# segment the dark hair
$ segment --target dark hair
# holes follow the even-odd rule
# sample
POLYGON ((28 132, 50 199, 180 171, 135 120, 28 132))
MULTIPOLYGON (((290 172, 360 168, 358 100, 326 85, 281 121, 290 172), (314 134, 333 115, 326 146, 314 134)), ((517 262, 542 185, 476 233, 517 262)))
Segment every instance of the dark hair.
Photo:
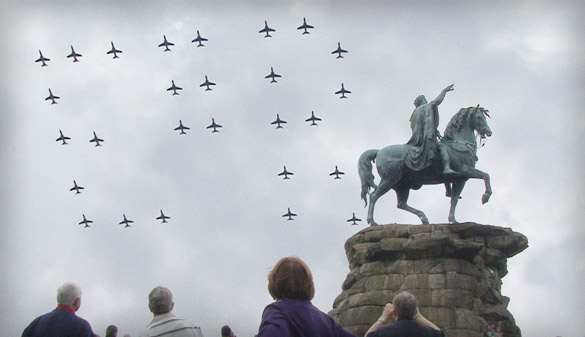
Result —
POLYGON ((307 265, 298 257, 292 256, 283 258, 277 262, 268 275, 268 289, 270 294, 273 298, 278 300, 287 298, 291 299, 310 300, 314 297, 315 290, 312 275, 307 265))
POLYGON ((221 336, 224 337, 229 337, 231 333, 232 332, 230 327, 227 325, 226 325, 221 328, 221 336))
POLYGON ((393 304, 395 312, 398 319, 413 319, 417 311, 418 307, 418 303, 414 295, 408 292, 404 291, 396 295, 393 300, 393 304))
POLYGON ((116 336, 118 330, 116 326, 114 325, 109 325, 106 329, 106 337, 116 336))

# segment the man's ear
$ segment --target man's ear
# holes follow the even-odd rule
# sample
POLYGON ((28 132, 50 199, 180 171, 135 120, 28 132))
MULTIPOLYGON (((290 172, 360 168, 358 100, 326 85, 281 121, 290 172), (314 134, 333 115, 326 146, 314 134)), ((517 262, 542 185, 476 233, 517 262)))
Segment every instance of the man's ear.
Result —
POLYGON ((174 307, 174 302, 172 302, 170 306, 170 311, 172 311, 174 307))
POLYGON ((76 298, 73 304, 73 309, 76 311, 78 311, 81 305, 81 298, 76 298))

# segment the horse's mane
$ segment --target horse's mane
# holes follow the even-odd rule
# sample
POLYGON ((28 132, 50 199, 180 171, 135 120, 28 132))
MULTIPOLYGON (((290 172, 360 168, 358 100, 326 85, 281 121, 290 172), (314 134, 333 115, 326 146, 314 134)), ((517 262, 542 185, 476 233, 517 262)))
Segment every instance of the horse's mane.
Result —
POLYGON ((447 140, 452 140, 454 135, 455 131, 459 130, 464 124, 464 123, 469 117, 471 113, 476 107, 469 107, 467 108, 462 108, 452 117, 447 126, 444 133, 444 137, 447 140))

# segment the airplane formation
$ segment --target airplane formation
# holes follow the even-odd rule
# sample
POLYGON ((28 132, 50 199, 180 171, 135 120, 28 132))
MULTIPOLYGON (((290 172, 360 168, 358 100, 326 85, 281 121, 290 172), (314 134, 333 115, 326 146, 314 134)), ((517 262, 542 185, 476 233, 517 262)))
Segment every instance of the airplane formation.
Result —
MULTIPOLYGON (((331 52, 338 60, 345 57, 341 54, 346 54, 349 52, 341 47, 341 42, 338 42, 336 49, 331 52)), ((265 19, 264 27, 258 33, 265 34, 263 38, 272 37, 271 33, 276 32, 276 29, 270 27, 265 19)), ((113 41, 110 41, 111 49, 106 52, 106 55, 113 55, 113 59, 117 59, 123 51, 116 48, 113 41)), ((190 42, 197 43, 196 47, 204 47, 203 41, 207 43, 208 39, 202 36, 199 30, 196 30, 197 36, 190 42)), ((157 47, 164 47, 164 52, 171 51, 170 47, 175 46, 175 44, 167 39, 166 35, 163 35, 163 40, 157 47)), ((278 83, 277 79, 283 76, 274 71, 273 67, 270 67, 270 73, 263 78, 270 79, 270 83, 278 83)), ((72 58, 73 62, 80 62, 80 59, 83 55, 75 51, 73 45, 70 45, 71 51, 65 58, 72 58)), ((302 35, 310 34, 309 29, 314 29, 314 26, 308 24, 305 17, 303 23, 296 29, 302 31, 302 35)), ((317 126, 322 119, 315 116, 314 111, 311 111, 311 116, 304 121, 311 124, 309 126, 317 126)), ((42 67, 46 67, 51 59, 44 56, 41 50, 39 50, 39 56, 35 61, 36 63, 40 62, 42 67)), ((179 95, 179 91, 184 89, 175 84, 174 80, 171 80, 171 85, 166 91, 172 91, 172 96, 179 95)), ((210 81, 205 74, 205 81, 198 86, 205 87, 205 91, 211 91, 216 84, 210 81)), ((212 129, 212 133, 218 133, 223 126, 215 122, 213 117, 211 124, 205 128, 212 129)), ((277 119, 269 124, 276 125, 276 129, 283 129, 282 125, 288 123, 277 114, 277 119)), ((59 129, 59 137, 55 140, 62 143, 60 145, 66 145, 71 138, 66 136, 59 129)), ((347 98, 346 94, 352 93, 344 87, 344 83, 341 83, 341 89, 335 92, 336 95, 341 94, 340 99, 347 98)), ((60 97, 54 94, 49 87, 49 96, 44 100, 50 100, 52 105, 57 103, 60 97)), ((180 135, 186 134, 185 130, 190 130, 189 126, 185 126, 180 119, 179 124, 174 130, 180 131, 180 135)), ((94 130, 93 137, 90 142, 95 143, 95 147, 102 146, 103 139, 100 139, 94 130)), ((283 171, 277 174, 283 176, 283 180, 288 180, 294 173, 287 170, 285 165, 283 171)), ((123 219, 119 224, 124 225, 124 228, 130 227, 134 221, 129 219, 123 213, 123 219)), ((160 215, 155 218, 165 224, 170 217, 165 215, 161 208, 160 215)), ((74 185, 70 190, 80 194, 84 187, 79 185, 74 179, 74 185)), ((83 219, 79 224, 87 228, 93 221, 86 218, 85 214, 82 214, 83 219)), ((329 174, 336 179, 341 179, 340 175, 346 174, 340 171, 335 165, 335 171, 329 174)), ((297 215, 288 208, 288 212, 281 216, 286 217, 288 221, 292 220, 297 215)), ((352 222, 352 225, 357 225, 357 221, 362 221, 354 215, 346 222, 352 222)))

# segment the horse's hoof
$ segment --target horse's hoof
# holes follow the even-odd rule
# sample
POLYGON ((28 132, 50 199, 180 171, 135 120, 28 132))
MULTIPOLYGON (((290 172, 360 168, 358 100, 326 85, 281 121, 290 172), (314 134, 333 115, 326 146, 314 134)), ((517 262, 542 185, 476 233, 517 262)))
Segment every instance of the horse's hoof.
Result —
POLYGON ((489 201, 490 195, 486 195, 485 193, 482 197, 482 204, 484 204, 488 202, 489 201))

